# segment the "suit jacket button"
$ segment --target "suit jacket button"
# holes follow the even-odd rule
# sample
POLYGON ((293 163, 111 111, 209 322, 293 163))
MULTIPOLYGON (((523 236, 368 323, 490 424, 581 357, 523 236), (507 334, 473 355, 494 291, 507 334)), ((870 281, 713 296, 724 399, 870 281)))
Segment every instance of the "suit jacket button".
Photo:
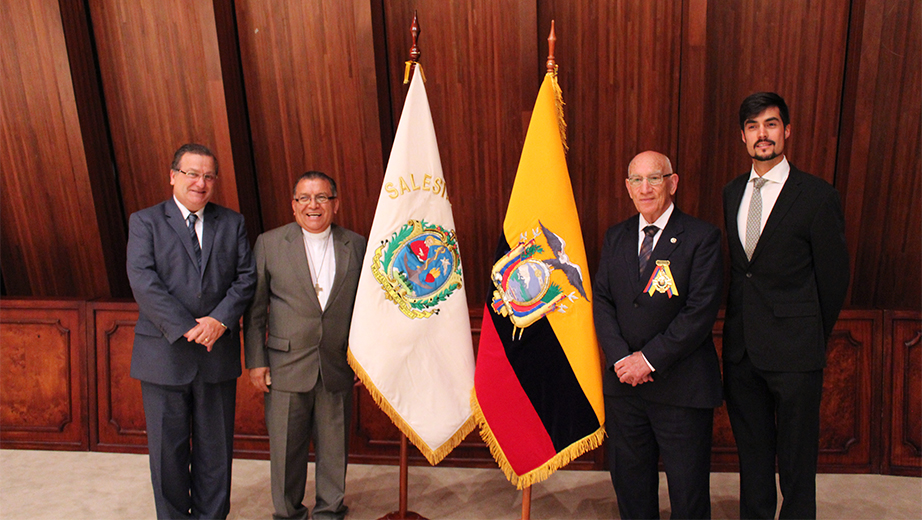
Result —
POLYGON ((200 293, 198 293, 197 296, 198 299, 201 299, 202 298, 202 294, 200 293))
POLYGON ((751 278, 752 277, 752 273, 751 272, 747 272, 746 275, 747 278, 751 278))
POLYGON ((639 306, 639 303, 635 303, 637 302, 633 303, 634 308, 639 308, 640 304, 639 306))

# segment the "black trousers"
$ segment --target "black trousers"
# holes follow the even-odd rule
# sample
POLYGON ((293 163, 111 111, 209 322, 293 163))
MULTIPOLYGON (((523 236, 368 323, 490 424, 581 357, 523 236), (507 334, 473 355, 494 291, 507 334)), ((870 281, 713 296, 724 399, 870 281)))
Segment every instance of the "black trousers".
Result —
POLYGON ((651 402, 637 397, 613 396, 605 395, 606 429, 609 436, 609 457, 611 477, 616 493, 621 519, 659 518, 659 485, 658 462, 662 458, 668 484, 672 518, 710 518, 709 480, 713 418, 713 409, 683 407, 651 402))
POLYGON ((738 449, 740 462, 740 518, 774 518, 777 507, 777 497, 775 475, 776 459, 782 497, 780 518, 816 518, 816 474, 819 439, 820 405, 823 381, 823 371, 795 372, 772 372, 759 370, 753 366, 747 354, 738 364, 724 362, 725 394, 730 421, 738 449))
POLYGON ((215 383, 207 383, 197 376, 190 384, 173 386, 141 382, 147 433, 151 474, 157 517, 161 519, 188 518, 224 519, 228 515, 230 506, 231 475, 236 387, 236 379, 215 383))

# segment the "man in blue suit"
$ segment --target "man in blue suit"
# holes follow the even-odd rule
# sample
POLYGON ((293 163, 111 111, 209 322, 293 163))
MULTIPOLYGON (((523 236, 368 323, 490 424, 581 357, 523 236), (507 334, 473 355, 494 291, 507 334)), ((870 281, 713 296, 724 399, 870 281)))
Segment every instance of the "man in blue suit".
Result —
POLYGON ((721 301, 722 269, 719 228, 680 212, 673 202, 679 179, 666 155, 650 151, 637 155, 629 165, 626 186, 639 214, 607 230, 598 272, 594 280, 594 316, 599 343, 605 354, 603 378, 612 481, 615 489, 621 518, 659 518, 657 460, 662 459, 668 483, 672 518, 710 518, 709 481, 713 409, 722 403, 719 363, 711 333, 721 301))
POLYGON ((141 381, 154 495, 158 518, 225 518, 229 512, 236 386, 236 380, 241 374, 239 320, 252 296, 255 283, 255 265, 249 245, 243 215, 210 202, 217 178, 217 160, 209 149, 199 144, 186 144, 175 153, 170 171, 173 198, 130 215, 126 270, 139 309, 131 365, 131 376, 141 381))

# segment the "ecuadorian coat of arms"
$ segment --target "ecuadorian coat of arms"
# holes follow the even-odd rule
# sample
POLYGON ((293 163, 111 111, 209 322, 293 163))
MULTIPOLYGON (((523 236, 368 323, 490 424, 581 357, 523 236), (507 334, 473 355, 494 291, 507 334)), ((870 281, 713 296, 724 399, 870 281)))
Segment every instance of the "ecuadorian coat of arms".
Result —
POLYGON ((567 308, 563 300, 576 301, 579 297, 588 298, 583 287, 583 276, 580 266, 570 261, 566 251, 566 242, 559 236, 549 230, 539 220, 538 227, 532 233, 532 237, 528 238, 528 233, 523 233, 518 244, 496 262, 492 268, 491 279, 496 289, 493 294, 492 307, 497 314, 509 318, 514 326, 513 336, 517 329, 522 330, 552 311, 566 312, 567 308), (553 270, 559 270, 565 275, 567 283, 576 291, 567 290, 558 283, 551 280, 553 270), (544 240, 538 241, 543 236, 544 240))
POLYGON ((411 318, 426 318, 439 312, 437 305, 462 286, 462 274, 459 251, 455 232, 424 221, 410 220, 388 238, 376 249, 371 266, 374 277, 380 283, 386 294, 386 298, 395 303, 404 314, 411 318))

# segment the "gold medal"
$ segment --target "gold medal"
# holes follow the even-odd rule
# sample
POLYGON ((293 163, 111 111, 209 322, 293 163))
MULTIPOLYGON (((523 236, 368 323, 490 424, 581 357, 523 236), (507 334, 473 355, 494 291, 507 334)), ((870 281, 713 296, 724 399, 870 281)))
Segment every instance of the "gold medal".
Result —
POLYGON ((668 260, 657 260, 655 269, 652 274, 650 279, 643 292, 648 292, 652 298, 654 292, 665 293, 670 297, 679 294, 677 290, 674 278, 669 267, 670 263, 668 260))

